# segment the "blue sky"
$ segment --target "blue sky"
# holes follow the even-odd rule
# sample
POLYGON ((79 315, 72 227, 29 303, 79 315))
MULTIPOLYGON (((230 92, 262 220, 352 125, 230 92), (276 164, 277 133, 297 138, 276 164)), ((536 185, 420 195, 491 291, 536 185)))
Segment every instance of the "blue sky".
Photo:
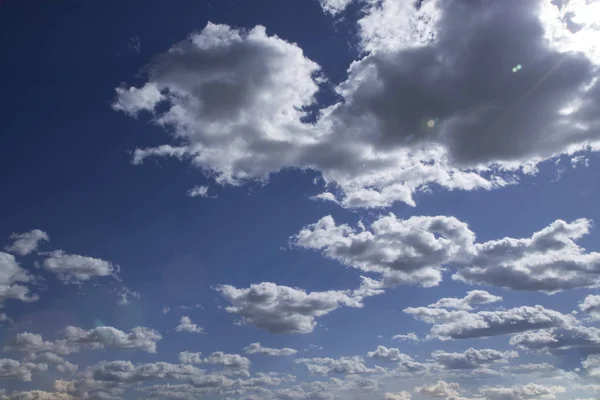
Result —
POLYGON ((600 395, 600 295, 599 211, 600 87, 599 74, 600 2, 591 0, 507 2, 375 0, 202 1, 52 2, 6 0, 0 3, 1 147, 0 238, 0 399, 401 399, 591 399, 600 395))

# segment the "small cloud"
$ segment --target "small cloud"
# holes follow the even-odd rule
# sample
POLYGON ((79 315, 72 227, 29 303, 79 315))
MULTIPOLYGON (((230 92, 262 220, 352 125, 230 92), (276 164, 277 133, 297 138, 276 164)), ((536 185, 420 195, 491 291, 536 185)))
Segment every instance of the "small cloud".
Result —
POLYGON ((201 185, 203 186, 196 186, 187 192, 188 196, 193 197, 212 198, 216 198, 216 196, 210 196, 208 193, 209 187, 207 186, 201 185))
POLYGON ((131 49, 138 53, 140 53, 141 49, 141 42, 139 37, 137 36, 133 36, 130 40, 128 46, 131 49))

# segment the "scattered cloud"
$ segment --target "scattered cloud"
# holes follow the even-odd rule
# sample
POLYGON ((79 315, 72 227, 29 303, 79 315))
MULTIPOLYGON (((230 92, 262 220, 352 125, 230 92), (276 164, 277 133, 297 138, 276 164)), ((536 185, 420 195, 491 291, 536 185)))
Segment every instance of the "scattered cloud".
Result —
POLYGON ((181 317, 179 325, 174 329, 178 332, 199 333, 204 333, 204 329, 203 328, 198 326, 192 322, 190 317, 186 316, 182 316, 184 317, 181 317))
POLYGON ((256 342, 257 343, 252 343, 244 349, 247 354, 260 354, 272 356, 291 356, 297 354, 297 350, 289 348, 285 348, 277 349, 273 348, 263 347, 260 343, 256 342))
POLYGON ((27 255, 36 251, 41 242, 49 242, 49 235, 45 232, 39 229, 35 229, 25 233, 18 234, 14 233, 9 237, 14 240, 12 244, 3 248, 8 252, 23 256, 27 255))
POLYGON ((410 332, 406 334, 401 334, 395 335, 391 338, 394 340, 401 341, 419 341, 419 337, 414 332, 410 332))
POLYGON ((30 289, 26 286, 22 285, 22 283, 28 283, 32 282, 33 278, 25 269, 21 268, 13 255, 6 253, 0 251, 0 307, 6 299, 14 299, 26 302, 30 302, 38 300, 39 296, 30 294, 30 289))
POLYGON ((46 257, 42 264, 43 268, 57 275, 62 282, 68 284, 79 284, 89 280, 95 277, 101 277, 110 276, 119 271, 119 267, 106 260, 73 254, 68 254, 61 250, 57 250, 46 254, 46 257))

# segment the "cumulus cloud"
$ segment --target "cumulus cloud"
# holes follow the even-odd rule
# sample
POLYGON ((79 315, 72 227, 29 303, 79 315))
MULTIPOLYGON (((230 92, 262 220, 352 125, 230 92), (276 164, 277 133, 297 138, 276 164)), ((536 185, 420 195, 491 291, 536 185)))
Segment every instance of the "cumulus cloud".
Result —
POLYGON ((343 306, 359 308, 363 306, 362 300, 366 297, 382 293, 382 290, 378 289, 375 281, 363 277, 363 283, 357 290, 314 292, 308 293, 303 290, 266 282, 255 284, 245 289, 239 289, 229 285, 219 286, 218 290, 231 304, 226 310, 241 317, 243 322, 274 333, 311 333, 316 325, 315 319, 325 315, 338 308, 343 306))
POLYGON ((47 254, 47 256, 42 264, 43 268, 57 275, 60 280, 68 284, 76 284, 84 282, 96 277, 101 277, 113 275, 114 273, 118 272, 119 268, 110 262, 101 259, 73 254, 68 254, 61 250, 57 250, 47 254))
POLYGON ((156 353, 156 343, 163 338, 157 331, 146 327, 134 327, 129 334, 110 326, 102 326, 87 330, 73 326, 68 326, 62 332, 63 338, 53 341, 45 341, 41 335, 27 332, 19 333, 3 348, 7 351, 16 351, 28 353, 50 352, 65 355, 87 348, 93 349, 110 348, 143 351, 150 353, 156 353))
POLYGON ((30 294, 29 288, 21 284, 31 282, 33 278, 27 271, 20 267, 14 256, 0 251, 0 307, 2 302, 8 299, 15 299, 26 302, 30 302, 38 300, 38 296, 30 294))
POLYGON ((0 379, 4 378, 7 379, 18 379, 24 381, 32 381, 32 372, 43 372, 47 370, 47 365, 43 363, 34 363, 26 362, 22 363, 16 360, 2 358, 0 361, 0 379))
POLYGON ((488 304, 502 301, 502 297, 493 295, 486 291, 482 290, 474 290, 468 292, 464 298, 443 298, 434 303, 429 305, 428 307, 437 308, 446 308, 453 309, 472 310, 474 305, 488 304))
POLYGON ((409 283, 429 287, 438 285, 441 280, 441 269, 444 264, 466 257, 473 252, 473 244, 475 237, 466 224, 453 217, 438 216, 430 217, 412 217, 406 220, 398 219, 394 214, 381 217, 373 222, 368 230, 362 225, 355 229, 345 224, 337 224, 331 216, 324 217, 316 223, 306 226, 296 235, 292 237, 293 243, 299 247, 321 251, 325 257, 335 260, 347 266, 359 269, 366 272, 383 274, 385 284, 390 285, 409 283))
POLYGON ((433 360, 447 369, 474 369, 489 366, 496 363, 506 363, 510 359, 516 358, 520 355, 515 351, 500 351, 492 349, 478 349, 470 348, 461 353, 454 353, 441 350, 433 351, 432 356, 433 360))
POLYGON ((55 365, 56 370, 62 373, 72 373, 77 372, 78 366, 69 362, 62 357, 54 353, 47 351, 49 352, 33 353, 27 354, 26 361, 35 361, 39 363, 51 364, 55 365))
POLYGON ((5 250, 11 253, 14 253, 22 256, 27 255, 36 251, 41 242, 45 242, 49 241, 49 237, 47 233, 38 229, 33 230, 25 233, 18 234, 14 233, 9 237, 14 240, 12 244, 5 247, 5 250))
POLYGON ((581 325, 566 326, 562 327, 538 330, 529 332, 523 332, 513 335, 510 340, 511 344, 521 349, 548 354, 560 354, 571 349, 579 349, 583 351, 598 351, 600 348, 600 329, 581 325))
POLYGON ((296 363, 307 365, 306 366, 310 373, 318 375, 343 374, 345 375, 366 374, 381 372, 381 369, 374 369, 366 367, 362 358, 357 356, 352 357, 342 357, 338 359, 330 358, 301 358, 296 360, 296 363))
MULTIPOLYGON (((168 156, 190 161, 221 182, 238 183, 248 179, 268 179, 268 175, 288 167, 321 171, 325 182, 341 190, 333 198, 344 207, 386 207, 398 200, 414 206, 414 192, 433 185, 452 190, 492 189, 517 181, 519 171, 533 171, 537 163, 557 155, 599 149, 599 81, 595 81, 600 61, 593 49, 598 29, 583 6, 569 7, 545 0, 524 1, 512 0, 509 6, 489 1, 473 7, 465 7, 465 0, 404 2, 392 0, 364 0, 365 12, 358 24, 363 57, 349 66, 347 79, 335 88, 341 102, 321 110, 317 123, 302 122, 306 106, 313 104, 321 78, 315 76, 320 66, 305 57, 298 46, 266 33, 260 26, 246 32, 223 25, 208 24, 204 29, 160 55, 149 65, 147 82, 140 87, 118 87, 114 108, 133 115, 143 110, 154 112, 156 123, 176 132, 173 143, 135 151, 135 163, 153 156, 168 156), (584 21, 577 32, 567 29, 567 20, 584 21)), ((349 0, 320 0, 326 12, 337 13, 344 9, 349 0)))
POLYGON ((229 354, 218 351, 219 352, 214 352, 202 361, 205 363, 223 366, 226 368, 226 373, 230 373, 236 375, 242 375, 249 376, 249 371, 251 364, 250 360, 243 356, 236 354, 229 354))
POLYGON ((193 197, 198 197, 207 198, 211 197, 208 193, 209 187, 207 186, 201 185, 203 186, 196 186, 188 191, 188 196, 193 197))
POLYGON ((192 322, 190 317, 186 316, 182 316, 184 317, 181 317, 180 322, 176 328, 174 329, 178 332, 199 333, 203 333, 204 329, 203 328, 198 326, 192 322))
POLYGON ((400 352, 400 350, 396 348, 387 348, 384 346, 377 346, 376 351, 368 352, 367 355, 368 358, 391 362, 409 361, 413 359, 409 356, 400 352))
POLYGON ((411 307, 404 309, 405 313, 411 315, 416 319, 433 325, 429 335, 439 339, 463 339, 501 335, 555 327, 561 327, 570 328, 579 324, 576 318, 541 306, 524 306, 506 310, 492 311, 481 311, 473 313, 464 310, 450 311, 443 309, 423 307, 411 307))
POLYGON ((460 387, 458 383, 450 383, 440 380, 433 384, 417 387, 413 390, 417 393, 427 396, 444 398, 461 396, 459 393, 460 387))
POLYGON ((592 319, 596 320, 600 320, 600 296, 596 295, 588 295, 583 302, 579 304, 579 309, 583 312, 589 315, 592 319))
POLYGON ((480 393, 484 395, 487 400, 515 400, 538 399, 555 399, 557 394, 566 392, 566 387, 557 385, 549 386, 531 383, 526 385, 520 385, 509 387, 489 387, 480 389, 480 393))
POLYGON ((552 292, 580 287, 597 287, 600 283, 598 279, 600 268, 600 253, 588 252, 574 242, 589 233, 592 223, 589 219, 579 219, 570 223, 560 220, 555 221, 547 227, 535 233, 529 238, 518 239, 507 238, 476 244, 476 256, 467 264, 459 269, 453 278, 464 282, 497 286, 517 290, 536 290, 552 292))
POLYGON ((384 400, 411 400, 411 395, 409 392, 403 391, 401 392, 397 392, 393 393, 389 392, 384 394, 384 400))
POLYGON ((75 400, 72 396, 66 393, 54 392, 49 392, 38 390, 31 390, 33 391, 19 392, 14 392, 8 395, 4 395, 0 394, 0 400, 75 400))
MULTIPOLYGON (((443 269, 450 266, 456 269, 452 279, 473 284, 491 285, 514 290, 555 292, 582 287, 592 288, 600 286, 600 253, 587 251, 575 242, 589 233, 593 222, 584 218, 569 222, 557 220, 528 238, 506 238, 478 243, 467 224, 453 217, 441 216, 416 216, 403 220, 390 213, 375 220, 368 229, 361 222, 356 229, 346 224, 337 224, 331 216, 327 216, 305 227, 290 239, 296 247, 321 251, 324 256, 365 272, 381 274, 385 285, 416 284, 426 287, 436 286, 441 282, 443 269)), ((469 291, 464 299, 450 298, 442 299, 430 307, 458 308, 468 310, 474 305, 497 302, 502 298, 481 290, 469 291)))
POLYGON ((319 0, 321 6, 324 12, 332 15, 336 15, 345 10, 346 8, 353 0, 319 0))
POLYGON ((203 355, 199 352, 195 353, 185 351, 179 353, 179 359, 180 363, 185 364, 199 364, 203 362, 201 355, 203 355))
POLYGON ((291 356, 297 354, 297 350, 290 348, 283 348, 279 349, 264 347, 258 342, 252 343, 244 349, 247 354, 260 354, 272 356, 291 356))
POLYGON ((419 337, 414 332, 410 332, 406 334, 401 334, 395 335, 391 338, 394 340, 401 341, 419 341, 419 337))

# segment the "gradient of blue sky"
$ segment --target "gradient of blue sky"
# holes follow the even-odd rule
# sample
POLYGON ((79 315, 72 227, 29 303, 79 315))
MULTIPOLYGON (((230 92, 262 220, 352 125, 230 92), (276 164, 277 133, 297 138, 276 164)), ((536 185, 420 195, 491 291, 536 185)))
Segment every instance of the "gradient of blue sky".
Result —
MULTIPOLYGON (((267 183, 251 180, 237 186, 220 184, 197 167, 173 158, 150 158, 140 165, 132 164, 133 150, 170 143, 165 129, 152 123, 152 115, 142 112, 134 118, 114 109, 116 87, 142 87, 148 80, 146 67, 158 56, 210 22, 247 30, 262 24, 268 37, 276 36, 302 49, 304 56, 318 64, 328 81, 322 85, 308 118, 316 120, 316 111, 337 102, 333 88, 348 78, 347 67, 366 56, 357 25, 373 0, 356 0, 337 16, 323 11, 317 0, 203 1, 4 1, 0 3, 0 88, 0 149, 0 211, 0 249, 14 242, 9 236, 40 229, 51 238, 31 254, 15 256, 21 267, 37 278, 27 284, 40 299, 31 303, 8 299, 0 303, 7 320, 0 323, 0 342, 5 350, 0 357, 25 363, 28 354, 9 349, 17 334, 28 332, 42 335, 45 340, 57 340, 67 325, 89 330, 106 325, 127 333, 138 326, 160 332, 156 353, 119 348, 83 349, 63 357, 78 367, 78 372, 62 373, 50 365, 47 371, 33 370, 30 382, 0 369, 0 384, 7 399, 101 398, 102 394, 75 390, 53 395, 57 378, 77 383, 101 361, 129 360, 134 364, 165 362, 179 364, 179 352, 202 352, 204 358, 217 351, 248 357, 252 363, 250 374, 273 372, 296 375, 295 382, 286 382, 268 392, 210 393, 205 398, 353 398, 327 379, 338 376, 347 385, 371 378, 383 386, 368 392, 353 391, 355 398, 394 399, 390 393, 408 391, 416 399, 430 398, 416 388, 436 381, 459 382, 464 398, 483 399, 593 398, 600 383, 580 362, 597 351, 600 342, 571 349, 557 356, 523 350, 506 364, 485 364, 500 374, 470 378, 453 369, 409 378, 393 372, 397 364, 370 359, 367 355, 379 346, 395 348, 421 362, 431 359, 433 351, 463 352, 470 348, 514 351, 507 334, 484 339, 422 340, 432 327, 403 312, 404 308, 426 306, 446 297, 462 298, 469 290, 485 290, 504 299, 500 302, 479 306, 472 312, 540 305, 567 315, 576 310, 581 324, 596 329, 598 323, 587 319, 578 306, 587 296, 597 294, 596 288, 574 288, 550 295, 535 290, 516 291, 492 285, 470 285, 450 279, 454 269, 445 272, 440 286, 425 288, 415 285, 386 286, 385 293, 363 299, 363 308, 342 306, 316 319, 317 327, 308 334, 272 333, 239 321, 239 317, 224 310, 231 303, 217 290, 220 284, 243 288, 265 281, 313 292, 354 290, 365 272, 345 267, 315 251, 290 246, 291 237, 326 215, 355 227, 359 220, 367 225, 392 212, 399 220, 417 216, 452 216, 467 224, 479 243, 506 237, 527 238, 559 219, 569 222, 582 218, 600 222, 597 199, 600 194, 597 118, 590 134, 591 149, 576 153, 588 162, 572 167, 572 153, 541 160, 537 173, 528 176, 520 170, 497 175, 518 179, 518 183, 489 190, 448 190, 432 184, 429 191, 415 191, 413 207, 395 198, 391 205, 373 208, 350 208, 312 198, 326 190, 319 171, 273 170, 267 183), (121 267, 117 277, 96 277, 77 285, 67 284, 39 264, 53 249, 105 260, 121 267), (367 366, 381 365, 389 370, 385 374, 313 375, 298 359, 314 357, 355 357, 363 357, 367 366), (513 389, 534 382, 549 388, 564 385, 566 392, 511 393, 509 398, 485 389, 497 385, 513 389), (503 366, 546 362, 560 369, 542 379, 537 375, 511 373, 503 366), (297 348, 297 355, 277 357, 244 353, 244 348, 256 341, 269 348, 297 348), (175 331, 183 315, 205 330, 202 334, 175 331), (305 397, 285 397, 279 390, 304 384, 305 397), (307 389, 314 380, 331 382, 317 397, 307 389), (207 185, 209 197, 191 197, 186 194, 192 187, 207 185), (422 339, 418 342, 393 340, 392 336, 414 332, 422 339), (119 304, 120 294, 127 290, 137 293, 127 304, 119 304), (29 398, 19 392, 33 391, 29 398)), ((600 251, 598 227, 576 242, 589 252, 600 251)), ((125 386, 111 395, 128 399, 145 398, 138 385, 125 386)), ((155 379, 142 385, 181 383, 186 380, 155 379)), ((343 183, 336 195, 343 202, 343 183)), ((399 0, 384 0, 390 3, 412 3, 399 0)), ((215 368, 204 363, 197 368, 215 368)))

